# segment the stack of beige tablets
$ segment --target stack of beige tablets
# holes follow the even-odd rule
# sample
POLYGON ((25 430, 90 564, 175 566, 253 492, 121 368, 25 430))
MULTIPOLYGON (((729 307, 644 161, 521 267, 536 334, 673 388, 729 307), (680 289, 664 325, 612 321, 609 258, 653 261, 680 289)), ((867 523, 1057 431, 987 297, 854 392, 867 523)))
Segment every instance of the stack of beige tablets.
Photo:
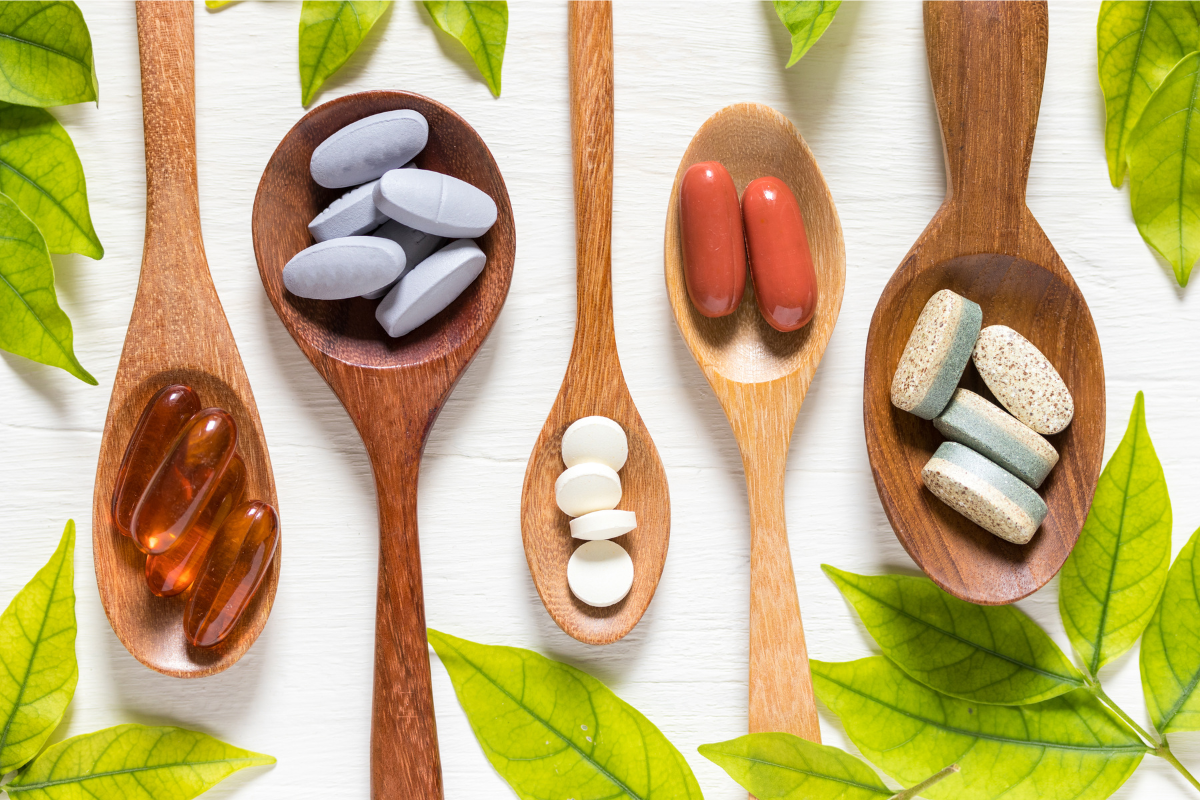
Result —
POLYGON ((942 444, 921 472, 925 485, 938 499, 990 532, 1015 544, 1027 544, 1045 518, 1048 508, 1037 491, 1058 460, 1058 452, 1044 436, 1060 433, 1074 417, 1073 399, 1061 376, 1043 354, 1019 333, 1003 325, 983 326, 981 306, 951 291, 942 289, 927 302, 910 336, 895 373, 891 391, 892 405, 928 420, 949 440, 942 444), (1008 413, 974 392, 957 387, 968 362, 972 360, 987 387, 1008 413))

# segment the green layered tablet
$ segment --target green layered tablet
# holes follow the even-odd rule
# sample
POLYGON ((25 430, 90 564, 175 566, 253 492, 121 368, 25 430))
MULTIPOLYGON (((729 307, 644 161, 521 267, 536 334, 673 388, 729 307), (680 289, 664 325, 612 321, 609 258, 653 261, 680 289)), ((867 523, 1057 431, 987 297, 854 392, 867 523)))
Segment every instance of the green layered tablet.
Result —
POLYGON ((925 419, 933 419, 943 411, 954 392, 973 351, 982 324, 982 312, 979 305, 945 288, 935 293, 925 305, 910 335, 896 371, 891 388, 891 402, 897 407, 925 419))
POLYGON ((955 442, 944 442, 923 469, 922 479, 931 492, 943 502, 994 535, 1016 544, 1026 544, 1044 520, 1048 510, 1044 501, 1034 490, 1003 468, 967 447, 955 442))
POLYGON ((1023 423, 977 394, 965 389, 957 389, 944 411, 934 421, 934 425, 946 438, 969 447, 1015 475, 1035 489, 1039 487, 1058 460, 1059 454, 1048 441, 1023 423))

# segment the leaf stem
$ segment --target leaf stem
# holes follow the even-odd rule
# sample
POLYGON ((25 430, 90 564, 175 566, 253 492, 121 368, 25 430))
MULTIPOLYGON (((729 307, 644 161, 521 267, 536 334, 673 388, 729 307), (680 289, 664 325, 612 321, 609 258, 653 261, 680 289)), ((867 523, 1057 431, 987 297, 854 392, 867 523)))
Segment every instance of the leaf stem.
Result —
POLYGON ((959 765, 956 763, 950 765, 918 784, 908 789, 903 790, 889 798, 889 800, 910 800, 917 797, 921 793, 939 782, 953 773, 957 773, 960 769, 959 765))
POLYGON ((1107 695, 1098 681, 1092 679, 1087 685, 1088 690, 1115 713, 1144 740, 1147 745, 1156 751, 1161 746, 1165 744, 1165 740, 1161 741, 1143 728, 1124 711, 1107 695))
POLYGON ((1200 782, 1188 771, 1171 751, 1164 736, 1163 742, 1154 750, 1155 754, 1164 759, 1174 767, 1178 771, 1198 790, 1200 790, 1200 782))

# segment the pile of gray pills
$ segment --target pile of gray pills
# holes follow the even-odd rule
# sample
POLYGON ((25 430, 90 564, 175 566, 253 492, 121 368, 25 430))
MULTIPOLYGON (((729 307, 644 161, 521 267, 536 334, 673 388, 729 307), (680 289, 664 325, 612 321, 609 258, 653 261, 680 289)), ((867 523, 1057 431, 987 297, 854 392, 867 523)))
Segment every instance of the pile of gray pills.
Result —
POLYGON ((1046 517, 1048 508, 1037 491, 1060 457, 1045 435, 1058 434, 1070 424, 1074 413, 1073 398, 1058 372, 1041 351, 1018 332, 1001 324, 982 328, 981 306, 951 291, 943 289, 932 296, 923 309, 910 336, 893 379, 890 398, 894 406, 930 421, 946 439, 922 470, 923 483, 940 500, 994 535, 1016 544, 1027 544, 1046 517), (973 361, 985 384, 1005 410, 975 393, 958 386, 968 361, 973 361))
POLYGON ((314 149, 310 169, 313 180, 325 188, 349 189, 307 225, 315 243, 294 256, 284 267, 282 277, 286 290, 299 297, 321 300, 380 299, 374 316, 389 335, 398 338, 419 327, 444 309, 484 271, 486 256, 473 239, 486 233, 498 219, 495 200, 475 186, 446 174, 417 168, 413 160, 428 144, 429 126, 423 114, 407 109, 374 114, 340 129, 314 149))

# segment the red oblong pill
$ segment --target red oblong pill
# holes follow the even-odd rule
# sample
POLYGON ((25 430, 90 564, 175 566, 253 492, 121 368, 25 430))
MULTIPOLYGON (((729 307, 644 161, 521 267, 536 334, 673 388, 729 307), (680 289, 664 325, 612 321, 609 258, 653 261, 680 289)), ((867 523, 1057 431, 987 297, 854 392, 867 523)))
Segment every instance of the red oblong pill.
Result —
POLYGON ((767 175, 748 184, 742 198, 743 217, 749 252, 750 268, 760 312, 775 329, 786 332, 798 329, 810 321, 815 311, 818 298, 817 281, 802 214, 794 195, 783 180, 767 175))
POLYGON ((736 310, 743 296, 746 277, 746 258, 741 211, 733 180, 723 165, 715 161, 696 163, 686 171, 680 185, 680 219, 685 281, 690 299, 699 312, 706 317, 722 317, 736 310))

